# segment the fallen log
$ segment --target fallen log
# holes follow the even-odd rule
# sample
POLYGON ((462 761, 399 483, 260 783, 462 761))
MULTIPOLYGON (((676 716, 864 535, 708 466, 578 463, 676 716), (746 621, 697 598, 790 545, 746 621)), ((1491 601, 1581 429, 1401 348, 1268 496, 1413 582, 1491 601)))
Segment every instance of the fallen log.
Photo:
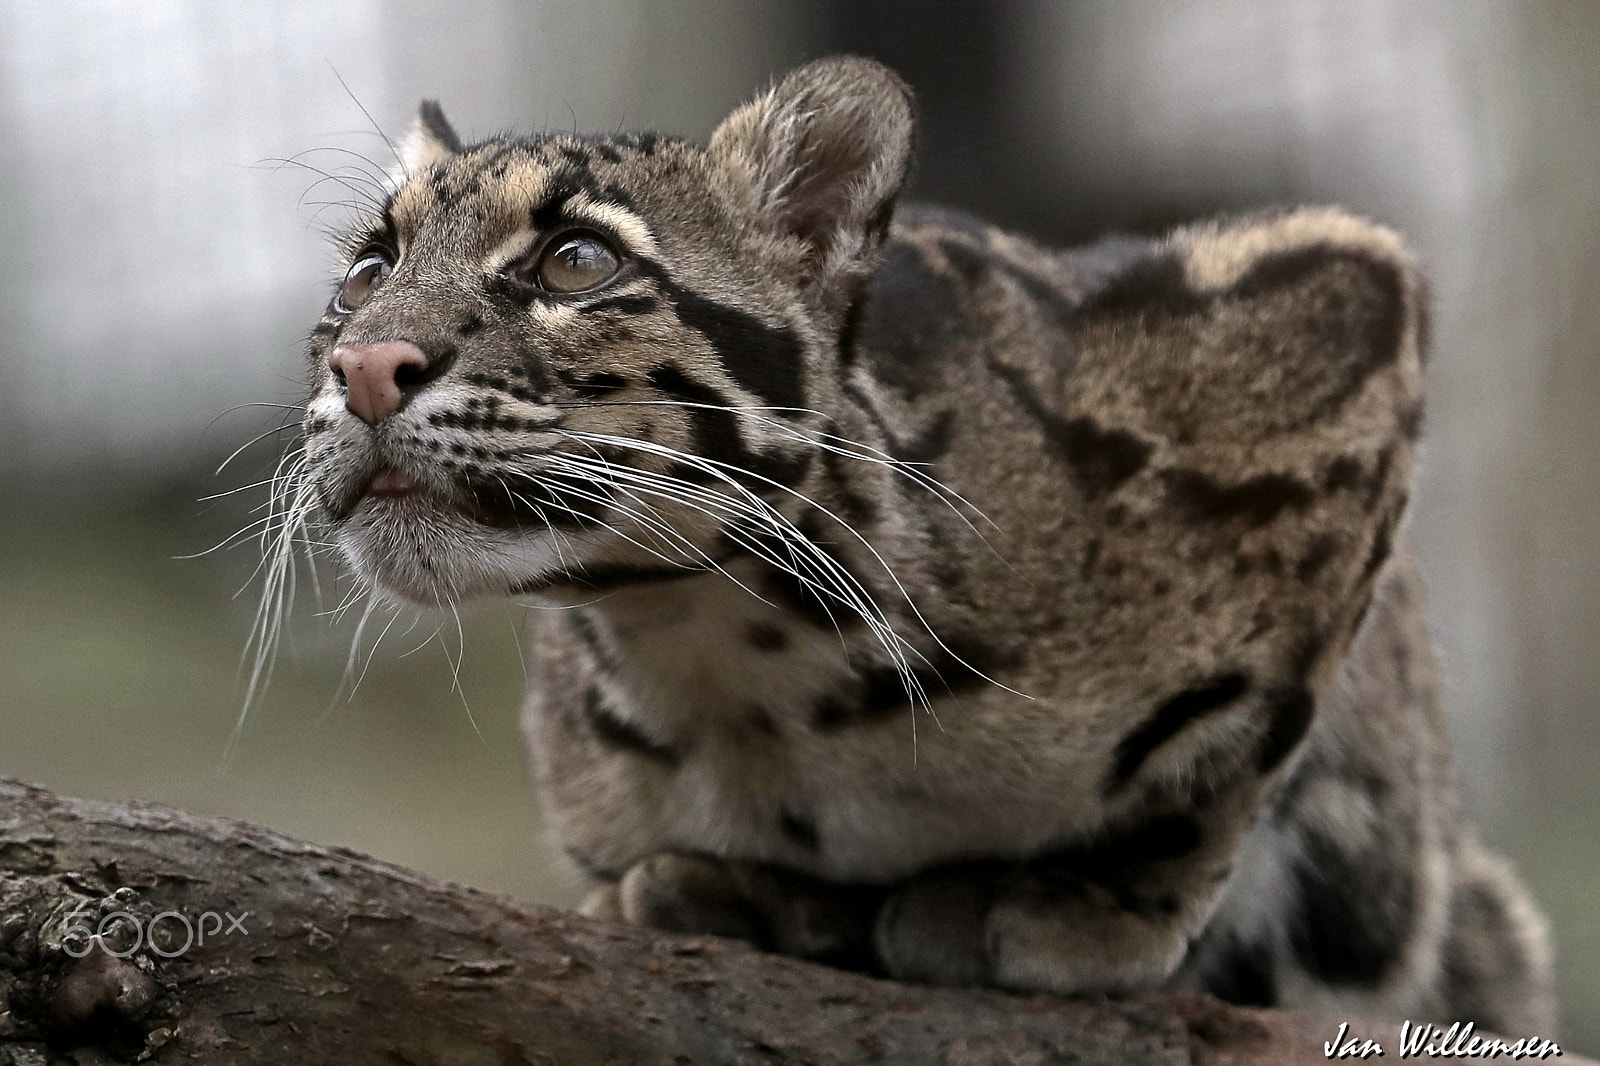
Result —
POLYGON ((1232 1007, 1206 997, 1075 998, 905 985, 762 953, 736 941, 675 936, 605 923, 436 880, 347 850, 317 846, 263 828, 141 804, 120 805, 59 797, 42 789, 0 779, 0 1066, 87 1066, 118 1062, 226 1064, 511 1064, 948 1064, 1285 1064, 1327 1062, 1324 1046, 1347 1020, 1353 1033, 1394 1035, 1395 1025, 1232 1007))

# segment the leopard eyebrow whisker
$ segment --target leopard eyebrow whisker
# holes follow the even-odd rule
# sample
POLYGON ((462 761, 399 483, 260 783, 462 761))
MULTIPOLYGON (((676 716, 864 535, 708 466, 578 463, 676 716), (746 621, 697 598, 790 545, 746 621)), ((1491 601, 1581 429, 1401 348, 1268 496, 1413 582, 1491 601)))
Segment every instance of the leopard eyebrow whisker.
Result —
POLYGON ((811 415, 831 422, 827 415, 810 408, 713 404, 689 401, 656 399, 627 401, 596 401, 585 403, 559 403, 550 405, 575 409, 598 407, 660 406, 730 412, 773 429, 790 438, 845 457, 884 466, 940 498, 988 546, 988 541, 960 508, 968 508, 997 532, 1000 528, 978 507, 955 490, 920 468, 929 464, 902 460, 885 451, 840 435, 820 430, 804 431, 780 419, 764 417, 757 412, 790 413, 811 415))

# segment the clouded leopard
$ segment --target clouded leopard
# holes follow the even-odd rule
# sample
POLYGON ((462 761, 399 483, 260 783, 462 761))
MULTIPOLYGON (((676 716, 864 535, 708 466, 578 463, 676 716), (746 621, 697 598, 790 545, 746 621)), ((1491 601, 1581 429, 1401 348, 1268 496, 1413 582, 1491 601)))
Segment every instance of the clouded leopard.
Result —
POLYGON ((1412 257, 1392 232, 1331 208, 1267 212, 1061 254, 953 212, 895 204, 911 156, 912 103, 905 85, 875 62, 831 58, 801 68, 723 122, 705 147, 658 135, 500 137, 465 145, 430 102, 402 147, 403 175, 379 213, 349 237, 347 274, 312 335, 301 483, 361 579, 424 605, 494 594, 532 602, 533 677, 523 721, 553 837, 595 882, 590 913, 671 929, 745 936, 769 948, 913 979, 1075 992, 1167 987, 1208 991, 1237 1002, 1396 1014, 1547 1033, 1552 1023, 1550 961, 1539 917, 1520 887, 1459 820, 1418 578, 1401 532, 1422 414, 1427 300, 1412 257))

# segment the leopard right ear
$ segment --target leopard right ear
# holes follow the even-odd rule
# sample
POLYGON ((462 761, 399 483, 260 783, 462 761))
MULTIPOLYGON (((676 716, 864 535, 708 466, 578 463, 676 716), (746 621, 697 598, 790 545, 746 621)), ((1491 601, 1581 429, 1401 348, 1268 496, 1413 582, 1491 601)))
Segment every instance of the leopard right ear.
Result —
POLYGON ((397 147, 403 179, 413 176, 463 150, 463 143, 445 116, 437 100, 423 100, 412 125, 397 147))
POLYGON ((796 239, 807 245, 806 272, 826 289, 865 271, 887 225, 892 204, 906 176, 912 149, 913 110, 911 94, 904 82, 878 62, 856 57, 837 57, 812 62, 792 72, 769 91, 734 112, 714 133, 708 148, 711 155, 750 197, 761 226, 796 239))

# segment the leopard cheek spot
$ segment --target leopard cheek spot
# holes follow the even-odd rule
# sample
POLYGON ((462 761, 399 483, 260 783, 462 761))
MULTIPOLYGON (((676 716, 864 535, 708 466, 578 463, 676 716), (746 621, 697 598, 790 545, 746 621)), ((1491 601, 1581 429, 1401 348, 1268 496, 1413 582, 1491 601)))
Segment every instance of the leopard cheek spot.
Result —
POLYGON ((759 651, 768 652, 781 652, 789 646, 789 637, 781 627, 767 622, 755 622, 748 627, 747 635, 750 645, 759 651))
POLYGON ((819 831, 814 821, 810 818, 785 808, 780 816, 779 825, 782 835, 793 844, 808 852, 817 853, 822 849, 819 831))

